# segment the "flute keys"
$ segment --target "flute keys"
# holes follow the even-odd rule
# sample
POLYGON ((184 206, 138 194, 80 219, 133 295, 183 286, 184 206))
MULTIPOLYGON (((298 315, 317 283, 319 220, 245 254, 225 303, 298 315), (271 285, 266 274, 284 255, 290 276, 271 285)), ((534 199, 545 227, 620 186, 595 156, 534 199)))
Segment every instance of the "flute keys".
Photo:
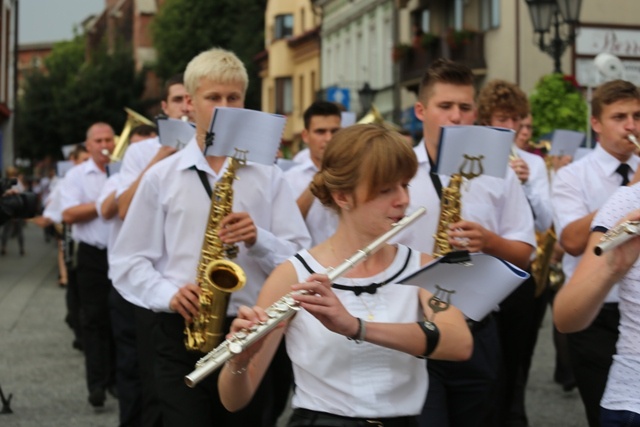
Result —
POLYGON ((236 342, 230 342, 228 346, 229 351, 233 354, 240 354, 243 350, 242 345, 236 342))

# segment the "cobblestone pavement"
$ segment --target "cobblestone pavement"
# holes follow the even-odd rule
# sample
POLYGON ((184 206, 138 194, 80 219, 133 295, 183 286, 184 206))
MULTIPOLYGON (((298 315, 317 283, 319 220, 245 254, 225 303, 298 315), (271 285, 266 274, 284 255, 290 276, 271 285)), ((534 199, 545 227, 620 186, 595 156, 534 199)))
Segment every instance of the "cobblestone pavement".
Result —
MULTIPOLYGON (((65 311, 64 290, 57 285, 56 250, 53 242, 45 243, 42 231, 31 223, 25 228, 26 256, 18 256, 17 241, 11 240, 7 247, 7 255, 0 257, 0 386, 6 395, 13 394, 10 406, 14 414, 0 414, 0 426, 7 427, 87 427, 118 426, 117 401, 109 396, 104 409, 97 414, 87 402, 87 393, 84 381, 84 365, 82 354, 71 347, 72 335, 64 320, 65 311)), ((531 427, 578 427, 587 426, 577 391, 564 392, 552 380, 554 354, 551 340, 550 317, 548 312, 541 331, 527 392, 527 407, 531 427)))

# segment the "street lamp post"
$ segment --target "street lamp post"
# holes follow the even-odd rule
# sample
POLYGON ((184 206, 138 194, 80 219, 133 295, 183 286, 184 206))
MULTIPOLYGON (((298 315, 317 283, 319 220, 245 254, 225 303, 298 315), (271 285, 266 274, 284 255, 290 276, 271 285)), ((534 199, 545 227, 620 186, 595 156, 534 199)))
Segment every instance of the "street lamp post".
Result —
POLYGON ((362 115, 366 114, 371 108, 373 104, 374 98, 378 91, 372 88, 368 82, 365 82, 362 88, 358 92, 359 100, 361 104, 362 110, 362 115))
POLYGON ((582 0, 526 0, 529 8, 531 20, 535 31, 538 35, 538 47, 544 52, 548 53, 554 59, 554 73, 561 73, 561 58, 566 48, 572 44, 575 40, 575 28, 578 24, 582 0), (547 40, 546 33, 552 38, 547 40), (553 32, 551 35, 551 25, 553 25, 553 32), (567 27, 564 32, 562 27, 567 27))

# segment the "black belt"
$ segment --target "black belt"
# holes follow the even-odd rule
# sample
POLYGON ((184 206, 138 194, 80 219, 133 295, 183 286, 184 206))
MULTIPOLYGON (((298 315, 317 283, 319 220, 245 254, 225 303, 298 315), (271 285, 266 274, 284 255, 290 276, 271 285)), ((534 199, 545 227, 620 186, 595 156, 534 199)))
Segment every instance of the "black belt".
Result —
POLYGON ((489 314, 479 321, 475 321, 471 319, 466 319, 466 321, 472 333, 479 330, 487 326, 490 322, 492 318, 492 313, 489 314))
POLYGON ((357 418, 345 417, 317 411, 300 408, 295 408, 287 426, 288 427, 316 426, 329 427, 371 427, 375 426, 392 427, 417 427, 417 417, 413 416, 409 416, 386 418, 357 418))
POLYGON ((79 242, 78 247, 82 247, 102 252, 106 252, 108 250, 105 248, 101 248, 87 243, 81 242, 79 242))

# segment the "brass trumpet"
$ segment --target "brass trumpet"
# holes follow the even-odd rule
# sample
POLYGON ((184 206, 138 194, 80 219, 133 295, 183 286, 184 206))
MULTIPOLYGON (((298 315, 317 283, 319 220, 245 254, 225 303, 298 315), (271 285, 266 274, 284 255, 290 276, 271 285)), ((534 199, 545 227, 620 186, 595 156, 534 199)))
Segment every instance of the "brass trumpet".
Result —
POLYGON ((115 145, 114 149, 111 153, 106 149, 101 150, 102 155, 110 157, 111 162, 116 162, 121 161, 129 144, 129 137, 132 130, 135 127, 143 124, 155 126, 154 122, 140 114, 126 107, 124 109, 127 114, 127 119, 123 129, 120 134, 115 136, 115 145))

